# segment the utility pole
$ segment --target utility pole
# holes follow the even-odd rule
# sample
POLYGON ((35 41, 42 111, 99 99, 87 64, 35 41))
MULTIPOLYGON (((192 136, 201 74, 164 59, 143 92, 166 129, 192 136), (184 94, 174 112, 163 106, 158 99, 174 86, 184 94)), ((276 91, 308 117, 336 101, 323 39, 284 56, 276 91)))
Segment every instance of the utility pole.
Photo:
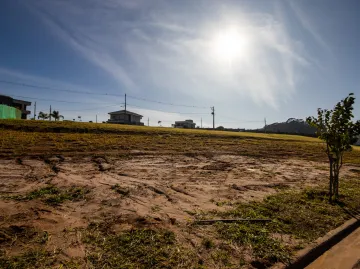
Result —
POLYGON ((201 130, 202 128, 202 117, 201 119, 201 130))
POLYGON ((34 104, 34 120, 36 120, 36 101, 34 104))
POLYGON ((266 134, 266 125, 267 127, 266 116, 264 119, 264 131, 266 134))
POLYGON ((127 123, 128 122, 127 115, 127 106, 126 93, 125 95, 125 121, 123 122, 127 123))
POLYGON ((49 117, 49 121, 51 121, 51 116, 52 112, 51 105, 50 106, 50 112, 49 117))
POLYGON ((215 107, 213 107, 215 106, 211 107, 211 111, 213 111, 211 113, 213 117, 213 129, 215 129, 215 107))
POLYGON ((97 122, 97 114, 96 116, 96 124, 97 122))
POLYGON ((148 119, 148 127, 149 125, 149 117, 148 119))

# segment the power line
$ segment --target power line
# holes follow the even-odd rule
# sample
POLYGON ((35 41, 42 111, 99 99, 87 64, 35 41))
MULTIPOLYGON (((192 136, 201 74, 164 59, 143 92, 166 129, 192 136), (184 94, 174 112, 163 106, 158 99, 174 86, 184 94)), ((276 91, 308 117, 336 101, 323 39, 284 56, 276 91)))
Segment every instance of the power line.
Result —
POLYGON ((70 110, 60 110, 62 111, 66 111, 64 112, 71 111, 76 111, 74 112, 80 111, 93 110, 102 108, 113 107, 115 106, 120 107, 125 107, 123 106, 119 106, 119 104, 117 104, 113 105, 105 106, 93 108, 82 109, 70 110))
POLYGON ((127 106, 139 108, 149 110, 160 112, 172 114, 176 114, 197 115, 207 115, 210 113, 194 113, 178 112, 170 112, 161 110, 153 109, 145 108, 140 106, 132 105, 127 104, 127 106))
POLYGON ((59 91, 75 93, 83 94, 96 95, 101 95, 105 96, 109 95, 114 96, 123 96, 121 95, 112 94, 102 93, 96 93, 84 91, 73 90, 65 89, 61 89, 44 86, 42 86, 31 84, 24 83, 18 82, 9 81, 5 80, 0 80, 0 83, 3 83, 12 85, 16 85, 21 86, 34 88, 51 90, 55 91, 59 91))
POLYGON ((240 121, 236 119, 229 117, 220 115, 216 115, 219 117, 217 118, 223 118, 228 119, 233 121, 227 121, 225 122, 221 121, 221 123, 239 123, 250 122, 248 123, 255 122, 265 122, 262 120, 263 121, 255 120, 240 120, 240 121))
MULTIPOLYGON (((82 91, 65 89, 54 88, 45 86, 42 86, 26 83, 17 82, 5 80, 0 80, 0 83, 3 83, 12 85, 16 85, 26 87, 36 88, 41 89, 45 89, 55 91, 60 91, 73 93, 84 94, 93 95, 110 96, 114 96, 123 97, 123 95, 118 94, 98 93, 90 92, 86 91, 82 91)), ((178 106, 184 107, 195 108, 207 109, 207 107, 194 106, 190 105, 179 104, 164 102, 143 98, 132 96, 127 96, 130 98, 143 101, 161 104, 163 105, 178 106)))
POLYGON ((204 107, 188 105, 180 104, 169 103, 158 101, 153 100, 145 98, 142 98, 131 96, 128 95, 129 98, 148 102, 156 103, 164 105, 179 106, 183 107, 196 108, 206 109, 209 107, 204 107))
POLYGON ((226 122, 220 121, 220 123, 254 123, 265 122, 263 121, 230 121, 226 122))
MULTIPOLYGON (((38 100, 44 101, 55 102, 69 103, 86 104, 99 104, 99 102, 93 103, 95 102, 83 102, 73 101, 57 100, 52 99, 38 98, 23 96, 13 95, 9 95, 9 96, 18 98, 22 98, 38 100)), ((106 104, 105 102, 104 104, 106 104)))

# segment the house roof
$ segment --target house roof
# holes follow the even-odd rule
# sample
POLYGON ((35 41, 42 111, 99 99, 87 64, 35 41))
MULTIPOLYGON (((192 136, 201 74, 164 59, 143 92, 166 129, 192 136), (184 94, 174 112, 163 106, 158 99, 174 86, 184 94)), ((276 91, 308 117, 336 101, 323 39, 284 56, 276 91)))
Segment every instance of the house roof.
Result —
POLYGON ((31 102, 22 100, 14 99, 12 97, 4 95, 0 95, 0 99, 2 99, 4 101, 5 98, 6 102, 14 104, 23 104, 29 106, 31 105, 31 102))
POLYGON ((29 106, 31 106, 31 102, 22 100, 14 99, 13 98, 13 103, 19 104, 23 104, 29 106))
POLYGON ((126 110, 127 111, 123 110, 121 110, 117 111, 108 113, 109 115, 118 114, 125 114, 137 116, 143 117, 142 115, 126 110))
POLYGON ((184 121, 175 121, 175 124, 185 123, 190 124, 197 124, 192 121, 186 120, 184 121))

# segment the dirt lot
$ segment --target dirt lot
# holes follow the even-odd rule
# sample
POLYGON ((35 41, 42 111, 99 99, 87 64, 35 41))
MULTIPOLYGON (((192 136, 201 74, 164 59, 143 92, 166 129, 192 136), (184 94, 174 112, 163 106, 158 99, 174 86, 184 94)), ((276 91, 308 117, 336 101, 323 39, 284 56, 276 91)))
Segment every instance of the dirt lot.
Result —
MULTIPOLYGON (((138 222, 164 226, 174 230, 184 229, 197 215, 210 210, 225 210, 235 203, 252 200, 259 200, 283 187, 300 188, 317 185, 326 182, 327 175, 326 164, 299 160, 278 160, 262 159, 229 155, 196 156, 163 155, 161 156, 139 156, 130 158, 100 157, 77 158, 73 157, 53 156, 45 159, 21 158, 0 161, 0 193, 6 196, 22 195, 47 186, 50 184, 62 189, 78 187, 89 191, 85 199, 74 202, 68 201, 55 207, 38 200, 25 201, 8 199, 0 200, 0 227, 26 227, 47 232, 50 236, 46 248, 52 250, 61 248, 66 257, 86 257, 85 247, 75 233, 67 233, 87 226, 91 221, 114 217, 118 218, 118 230, 130 228, 138 222)), ((15 240, 14 244, 5 248, 8 254, 19 253, 25 245, 15 240)), ((183 237, 194 241, 194 234, 181 232, 183 237)), ((351 174, 352 166, 346 166, 344 173, 351 174)))
POLYGON ((359 205, 360 187, 352 180, 359 177, 360 152, 356 150, 351 153, 342 171, 343 206, 329 205, 324 198, 324 191, 318 186, 326 186, 328 171, 318 141, 313 139, 270 135, 262 137, 249 135, 233 137, 216 133, 196 133, 183 134, 147 129, 140 129, 124 134, 83 134, 77 133, 55 134, 46 129, 38 133, 40 127, 35 130, 2 130, 0 155, 0 268, 266 268, 277 262, 287 262, 295 251, 342 223, 350 217, 341 207, 359 205), (194 220, 218 218, 271 218, 271 224, 219 224, 203 226, 193 226, 194 220))

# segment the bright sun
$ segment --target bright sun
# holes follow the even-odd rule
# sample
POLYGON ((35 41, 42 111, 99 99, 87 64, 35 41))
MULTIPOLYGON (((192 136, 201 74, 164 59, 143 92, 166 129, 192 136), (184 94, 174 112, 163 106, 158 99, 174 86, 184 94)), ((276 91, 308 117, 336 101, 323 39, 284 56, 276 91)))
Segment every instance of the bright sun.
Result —
POLYGON ((244 56, 246 52, 246 42, 247 44, 246 36, 241 34, 236 28, 228 28, 220 33, 215 37, 213 43, 215 56, 220 60, 230 61, 231 62, 239 58, 244 56))

